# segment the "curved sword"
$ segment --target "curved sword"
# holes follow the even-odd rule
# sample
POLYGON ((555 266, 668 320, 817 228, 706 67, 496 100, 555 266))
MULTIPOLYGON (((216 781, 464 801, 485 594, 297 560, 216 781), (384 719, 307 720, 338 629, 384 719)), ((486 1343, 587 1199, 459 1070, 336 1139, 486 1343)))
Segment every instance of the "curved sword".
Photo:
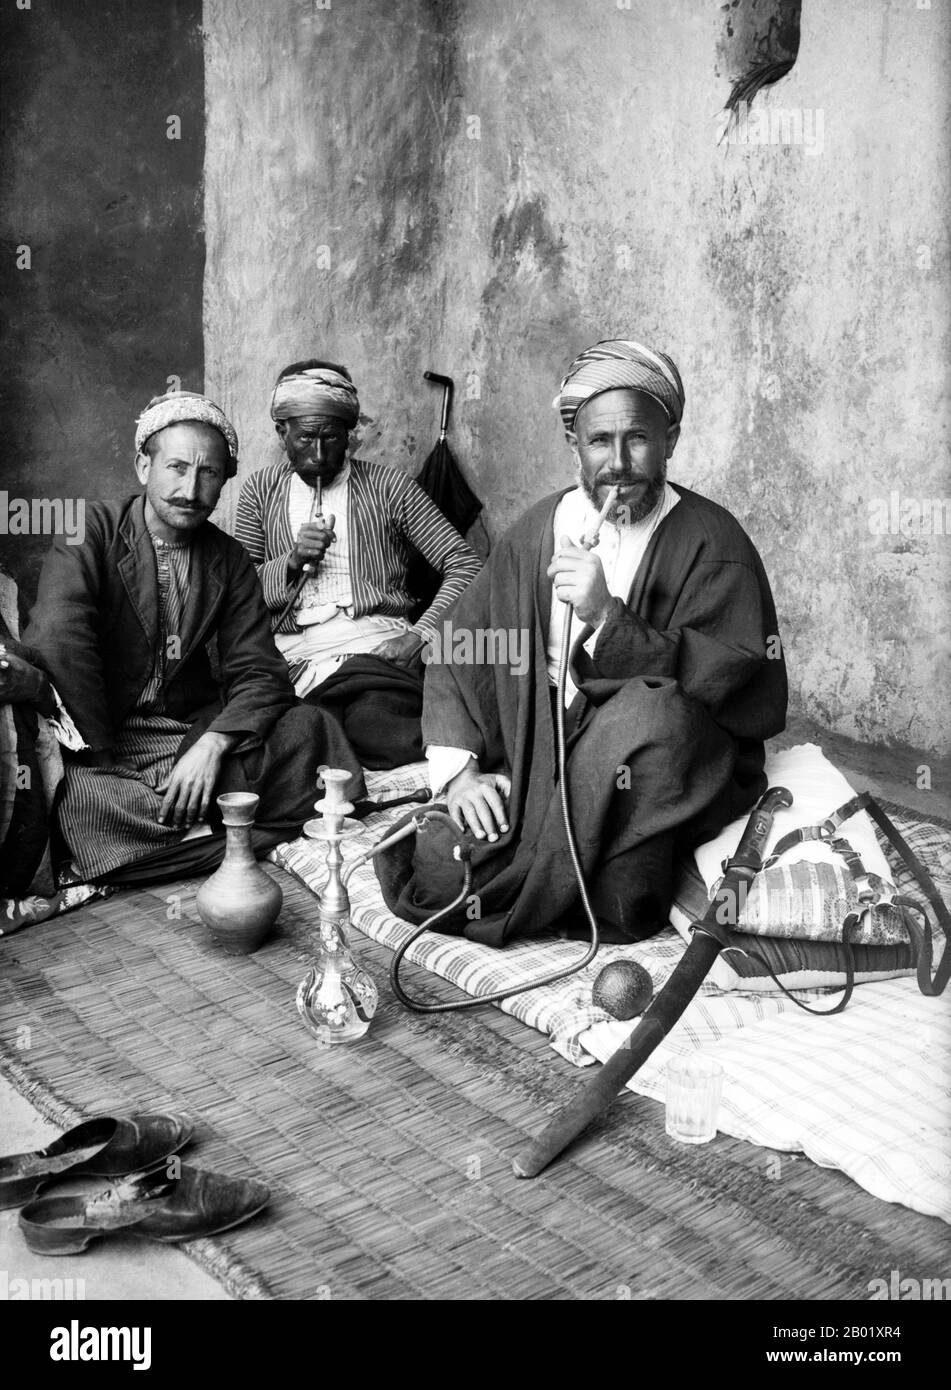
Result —
POLYGON ((768 788, 752 811, 736 851, 726 865, 723 881, 702 917, 691 926, 692 939, 666 984, 626 1039, 595 1076, 578 1094, 512 1162, 516 1177, 533 1178, 547 1166, 605 1110, 670 1031, 698 991, 721 949, 729 943, 722 923, 724 903, 733 914, 728 920, 735 922, 748 885, 762 867, 764 853, 776 810, 792 805, 793 797, 785 787, 768 788))

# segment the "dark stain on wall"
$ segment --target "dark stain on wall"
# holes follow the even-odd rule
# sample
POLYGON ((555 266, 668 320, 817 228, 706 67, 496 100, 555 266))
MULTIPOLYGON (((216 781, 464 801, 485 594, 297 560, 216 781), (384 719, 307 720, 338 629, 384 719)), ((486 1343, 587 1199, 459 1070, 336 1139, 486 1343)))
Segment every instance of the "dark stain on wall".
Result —
POLYGON ((557 283, 562 271, 565 246, 563 240, 557 237, 549 225, 543 201, 539 196, 515 203, 511 210, 499 214, 493 228, 491 244, 492 257, 503 265, 522 252, 533 252, 540 267, 552 274, 553 280, 557 283))
POLYGON ((801 0, 732 0, 722 6, 723 25, 717 49, 717 71, 726 76, 735 84, 759 74, 762 78, 757 87, 772 84, 792 68, 798 55, 801 31, 801 0))
MULTIPOLYGON (((0 207, 1 287, 7 311, 3 333, 4 372, 0 410, 2 486, 10 498, 119 498, 137 487, 132 468, 134 420, 151 395, 167 390, 173 377, 187 390, 203 387, 202 305, 204 262, 202 183, 204 156, 204 71, 200 29, 202 0, 43 0, 25 11, 6 3, 0 18, 0 155, 4 170, 0 207), (29 246, 30 269, 17 269, 18 247, 29 246)), ((31 598, 49 535, 5 535, 7 510, 0 505, 0 558, 22 586, 21 601, 31 598)))

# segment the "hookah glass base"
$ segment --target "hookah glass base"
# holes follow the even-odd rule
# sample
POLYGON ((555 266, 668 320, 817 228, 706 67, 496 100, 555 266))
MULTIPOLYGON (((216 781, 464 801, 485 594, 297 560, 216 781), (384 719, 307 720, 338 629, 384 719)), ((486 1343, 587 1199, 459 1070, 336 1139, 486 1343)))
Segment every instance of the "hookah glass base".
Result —
POLYGON ((325 1047, 353 1041, 364 1036, 376 1011, 379 994, 371 976, 354 961, 347 939, 350 917, 350 903, 342 873, 343 862, 340 845, 345 817, 354 808, 343 796, 343 788, 351 776, 345 770, 324 768, 321 774, 321 783, 327 795, 315 805, 322 816, 322 824, 305 828, 308 837, 324 841, 327 845, 328 879, 319 897, 319 941, 315 963, 299 986, 296 998, 298 1012, 311 1034, 325 1047))
POLYGON ((321 921, 320 948, 316 961, 298 988, 296 1000, 298 1012, 309 1031, 319 1042, 327 1046, 353 1041, 365 1036, 378 1005, 378 991, 370 975, 354 961, 339 923, 321 921))

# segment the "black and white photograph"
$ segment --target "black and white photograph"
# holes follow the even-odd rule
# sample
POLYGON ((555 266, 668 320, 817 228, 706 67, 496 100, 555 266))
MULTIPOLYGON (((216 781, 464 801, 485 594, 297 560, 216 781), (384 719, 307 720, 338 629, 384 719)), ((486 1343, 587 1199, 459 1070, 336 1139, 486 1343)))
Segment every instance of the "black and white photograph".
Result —
POLYGON ((684 1346, 682 1369, 700 1368, 727 1302, 749 1323, 729 1365, 768 1373, 771 1363, 925 1364, 938 1345, 933 1303, 951 1301, 951 491, 949 448, 951 25, 948 0, 0 0, 0 361, 0 1300, 21 1304, 28 1366, 109 1362, 170 1375, 201 1303, 241 1370, 239 1304, 255 1303, 246 1332, 289 1302, 636 1302, 656 1305, 634 1328, 684 1346), (708 1305, 693 1339, 670 1304, 708 1305))

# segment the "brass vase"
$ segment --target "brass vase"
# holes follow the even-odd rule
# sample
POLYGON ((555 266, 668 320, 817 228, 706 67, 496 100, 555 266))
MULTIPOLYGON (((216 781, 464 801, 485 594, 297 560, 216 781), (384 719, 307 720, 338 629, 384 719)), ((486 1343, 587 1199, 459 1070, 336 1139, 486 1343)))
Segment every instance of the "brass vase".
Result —
POLYGON ((249 954, 258 948, 267 937, 281 909, 283 898, 281 887, 256 863, 251 844, 251 831, 260 797, 251 793, 227 793, 216 798, 226 833, 225 857, 219 868, 199 889, 196 899, 197 911, 215 943, 227 954, 238 955, 249 954))

